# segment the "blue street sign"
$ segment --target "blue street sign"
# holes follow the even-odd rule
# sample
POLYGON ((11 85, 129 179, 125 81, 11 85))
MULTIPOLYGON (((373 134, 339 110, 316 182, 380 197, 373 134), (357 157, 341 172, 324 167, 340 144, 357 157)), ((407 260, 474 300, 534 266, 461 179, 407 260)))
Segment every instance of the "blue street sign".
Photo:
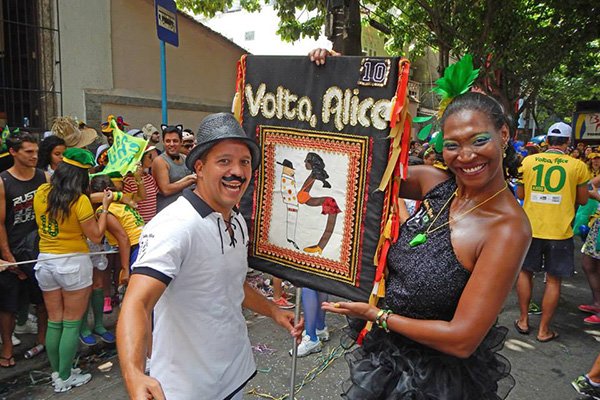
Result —
POLYGON ((177 8, 174 0, 155 0, 155 9, 157 29, 157 34, 159 39, 172 45, 178 48, 178 36, 177 13, 177 8))

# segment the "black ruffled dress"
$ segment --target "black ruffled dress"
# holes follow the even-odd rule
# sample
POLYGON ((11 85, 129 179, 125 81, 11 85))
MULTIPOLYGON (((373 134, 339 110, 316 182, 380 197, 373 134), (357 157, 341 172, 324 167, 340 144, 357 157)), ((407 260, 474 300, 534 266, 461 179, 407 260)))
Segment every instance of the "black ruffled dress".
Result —
MULTIPOLYGON (((433 400, 476 400, 505 398, 514 385, 514 380, 510 374, 510 364, 507 359, 496 353, 502 348, 507 331, 505 327, 493 326, 476 351, 468 359, 461 359, 432 349, 393 332, 387 333, 375 326, 364 339, 363 346, 346 355, 350 368, 350 379, 344 386, 343 398, 355 400, 433 400)), ((388 258, 388 277, 386 293, 386 307, 397 314, 416 319, 443 320, 448 321, 452 319, 460 297, 470 275, 459 262, 452 248, 448 225, 429 234, 426 243, 410 248, 409 243, 416 234, 424 232, 457 187, 453 178, 434 187, 425 197, 417 213, 402 226, 398 241, 390 250, 388 258)), ((434 223, 432 229, 449 220, 449 203, 434 223)))

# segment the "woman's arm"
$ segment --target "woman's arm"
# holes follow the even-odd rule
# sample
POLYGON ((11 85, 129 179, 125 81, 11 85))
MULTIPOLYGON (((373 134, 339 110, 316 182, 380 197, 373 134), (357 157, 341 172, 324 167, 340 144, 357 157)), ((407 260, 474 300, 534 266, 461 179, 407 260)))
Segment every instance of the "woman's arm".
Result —
POLYGON ((131 244, 128 236, 125 230, 115 216, 109 213, 107 217, 107 229, 116 240, 118 245, 121 268, 122 270, 120 274, 120 280, 119 284, 126 284, 129 279, 129 267, 131 244))
MULTIPOLYGON (((489 234, 495 240, 485 240, 472 273, 461 296, 453 319, 449 321, 413 319, 394 314, 390 315, 387 321, 389 329, 427 346, 456 357, 467 358, 474 352, 496 320, 502 306, 514 283, 531 240, 530 228, 520 221, 515 220, 511 222, 497 223, 489 234)), ((374 321, 379 308, 363 303, 324 303, 323 309, 341 314, 354 316, 374 321)))
POLYGON ((98 220, 92 217, 82 222, 80 222, 80 226, 85 236, 91 240, 94 244, 100 244, 104 235, 106 228, 108 208, 112 201, 113 194, 111 190, 106 190, 103 194, 102 201, 102 205, 103 209, 99 212, 97 212, 98 220))
POLYGON ((137 189, 136 193, 133 194, 132 201, 137 203, 137 202, 145 200, 147 198, 146 189, 143 180, 143 171, 142 167, 138 165, 138 166, 133 176, 137 189))
POLYGON ((416 165, 408 167, 408 175, 406 179, 401 181, 400 188, 399 197, 416 200, 422 200, 426 194, 434 187, 440 183, 445 181, 450 178, 451 175, 446 172, 434 167, 426 165, 416 165))

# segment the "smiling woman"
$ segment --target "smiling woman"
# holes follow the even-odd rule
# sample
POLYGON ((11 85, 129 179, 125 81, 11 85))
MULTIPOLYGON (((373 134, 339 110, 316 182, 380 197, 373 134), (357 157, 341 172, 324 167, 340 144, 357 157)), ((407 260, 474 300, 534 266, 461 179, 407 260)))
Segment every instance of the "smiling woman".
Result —
POLYGON ((401 226, 399 239, 390 249, 388 256, 388 282, 384 304, 380 308, 363 303, 324 303, 323 308, 329 311, 373 321, 376 326, 364 339, 363 345, 348 358, 352 376, 346 388, 345 399, 425 398, 462 399, 497 399, 506 396, 514 384, 508 361, 496 353, 502 346, 508 329, 496 326, 497 316, 514 282, 531 240, 531 230, 527 218, 507 188, 503 160, 509 137, 509 125, 499 103, 490 97, 479 93, 467 93, 455 98, 446 109, 441 121, 444 138, 443 155, 449 172, 426 166, 411 166, 408 178, 401 184, 400 197, 422 201, 420 209, 401 226))

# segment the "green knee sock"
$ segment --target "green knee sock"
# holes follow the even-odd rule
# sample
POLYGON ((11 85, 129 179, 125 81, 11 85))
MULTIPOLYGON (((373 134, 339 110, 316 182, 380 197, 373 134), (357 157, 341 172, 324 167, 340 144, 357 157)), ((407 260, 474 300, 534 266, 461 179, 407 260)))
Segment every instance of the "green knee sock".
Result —
POLYGON ((63 320, 63 329, 59 347, 59 377, 64 380, 68 379, 71 374, 71 370, 74 358, 78 348, 79 339, 78 341, 81 324, 81 320, 73 321, 69 321, 63 320))
POLYGON ((59 372, 59 346, 63 330, 63 325, 62 321, 57 322, 48 320, 47 326, 46 339, 46 349, 47 355, 53 372, 59 372))
POLYGON ((85 337, 91 335, 92 333, 89 327, 88 322, 88 313, 90 306, 89 304, 88 307, 82 318, 80 330, 80 334, 85 337))
POLYGON ((103 289, 93 289, 91 297, 91 304, 94 317, 94 331, 99 334, 103 334, 107 331, 103 324, 103 320, 104 312, 103 314, 104 300, 104 293, 103 289))

